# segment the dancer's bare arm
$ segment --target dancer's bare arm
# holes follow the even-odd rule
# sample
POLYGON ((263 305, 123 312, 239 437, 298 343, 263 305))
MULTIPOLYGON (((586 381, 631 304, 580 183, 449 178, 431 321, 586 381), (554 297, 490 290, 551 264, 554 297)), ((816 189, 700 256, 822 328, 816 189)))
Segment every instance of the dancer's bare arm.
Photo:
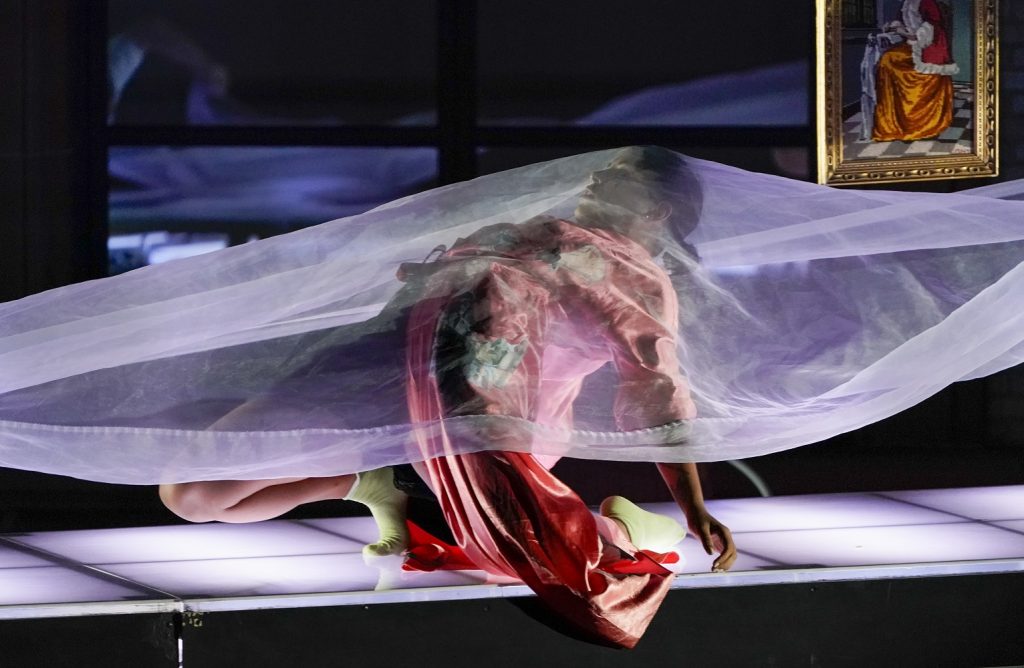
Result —
POLYGON ((699 539, 708 554, 719 553, 712 565, 712 571, 723 571, 731 568, 737 557, 736 548, 730 530, 708 513, 705 506, 696 465, 692 463, 658 463, 658 468, 678 505, 685 514, 689 530, 699 539))

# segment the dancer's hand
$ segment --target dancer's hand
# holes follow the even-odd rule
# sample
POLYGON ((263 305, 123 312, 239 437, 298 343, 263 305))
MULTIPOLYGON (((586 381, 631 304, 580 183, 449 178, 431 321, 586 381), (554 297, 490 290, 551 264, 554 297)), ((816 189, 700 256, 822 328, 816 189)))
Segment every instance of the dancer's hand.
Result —
POLYGON ((686 518, 689 530, 702 544, 707 554, 720 553, 712 565, 712 572, 721 572, 731 568, 737 557, 736 548, 730 530, 706 511, 696 464, 690 463, 658 463, 658 468, 670 491, 686 518))
POLYGON ((708 556, 716 552, 720 555, 713 561, 712 572, 722 572, 730 569, 735 562, 737 555, 735 544, 730 529, 710 515, 705 508, 701 507, 692 510, 687 516, 689 530, 699 539, 708 556))

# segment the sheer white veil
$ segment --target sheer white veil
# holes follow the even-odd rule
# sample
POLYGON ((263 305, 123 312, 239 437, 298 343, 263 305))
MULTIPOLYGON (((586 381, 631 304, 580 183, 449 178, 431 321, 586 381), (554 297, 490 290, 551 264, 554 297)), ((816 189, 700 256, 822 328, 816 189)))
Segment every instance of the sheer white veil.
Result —
MULTIPOLYGON (((422 261, 432 250, 494 223, 521 223, 541 215, 569 219, 592 175, 621 153, 614 149, 542 163, 414 195, 359 215, 269 239, 50 291, 0 305, 0 465, 122 483, 326 475, 363 470, 424 457, 410 442, 411 429, 437 425, 409 425, 405 405, 404 318, 415 295, 395 277, 400 263, 422 261)), ((656 183, 664 199, 687 215, 685 244, 667 226, 660 260, 671 273, 680 303, 678 353, 699 410, 683 440, 655 429, 624 433, 613 428, 608 409, 616 372, 609 366, 591 376, 576 404, 575 430, 562 432, 527 423, 523 447, 541 453, 615 460, 700 461, 747 457, 811 443, 892 415, 956 381, 995 372, 1024 360, 1024 201, 1024 183, 1014 182, 952 195, 840 190, 744 171, 655 149, 664 164, 656 183)), ((517 419, 486 415, 451 425, 464 452, 488 447, 483 421, 517 419)))

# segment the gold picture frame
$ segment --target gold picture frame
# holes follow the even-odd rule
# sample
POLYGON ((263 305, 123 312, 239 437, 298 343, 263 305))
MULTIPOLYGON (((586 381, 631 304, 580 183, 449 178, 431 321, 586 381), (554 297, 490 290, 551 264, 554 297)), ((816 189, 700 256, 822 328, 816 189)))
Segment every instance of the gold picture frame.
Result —
POLYGON ((816 0, 816 87, 818 182, 830 185, 880 183, 997 176, 998 172, 998 0, 816 0))

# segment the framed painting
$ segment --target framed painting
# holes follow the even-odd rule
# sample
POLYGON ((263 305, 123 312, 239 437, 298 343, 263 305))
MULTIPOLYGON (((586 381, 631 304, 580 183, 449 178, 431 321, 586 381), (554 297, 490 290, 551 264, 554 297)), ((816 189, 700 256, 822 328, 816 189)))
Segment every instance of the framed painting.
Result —
POLYGON ((816 0, 818 182, 838 185, 995 176, 998 172, 998 71, 997 0, 816 0))

